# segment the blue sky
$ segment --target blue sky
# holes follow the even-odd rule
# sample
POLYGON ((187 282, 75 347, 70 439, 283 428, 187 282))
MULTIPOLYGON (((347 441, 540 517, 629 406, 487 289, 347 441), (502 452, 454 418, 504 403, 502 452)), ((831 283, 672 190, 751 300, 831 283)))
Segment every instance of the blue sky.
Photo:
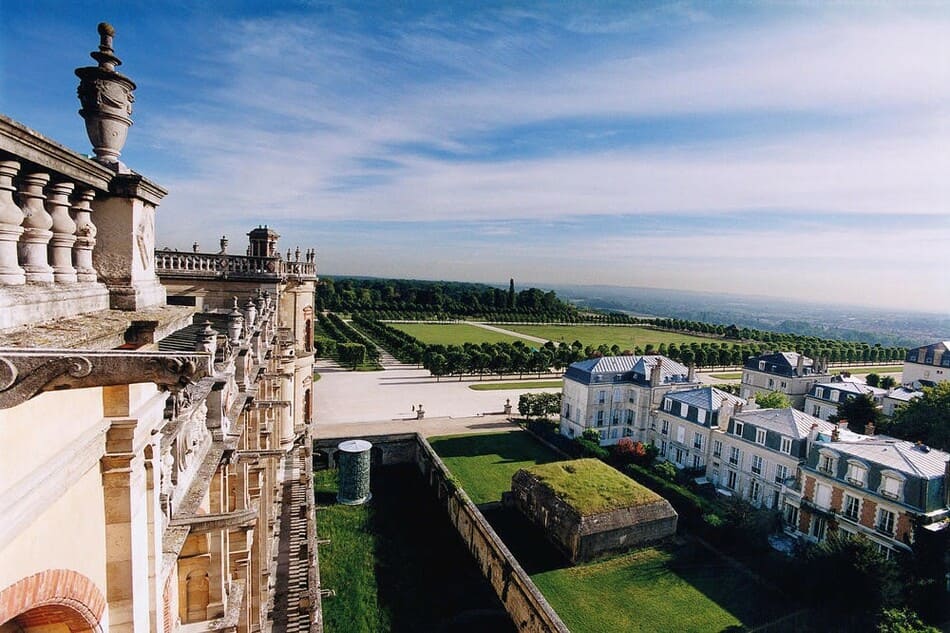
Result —
POLYGON ((939 3, 594 3, 70 2, 0 2, 0 111, 79 151, 89 152, 75 96, 74 67, 90 64, 97 21, 112 22, 122 70, 137 82, 135 113, 123 161, 171 190, 158 213, 158 244, 187 249, 194 239, 210 251, 224 233, 238 250, 248 229, 265 221, 282 233, 282 246, 316 247, 320 269, 327 273, 495 281, 593 283, 706 290, 933 311, 950 311, 950 268, 943 257, 950 234, 950 5, 939 3))

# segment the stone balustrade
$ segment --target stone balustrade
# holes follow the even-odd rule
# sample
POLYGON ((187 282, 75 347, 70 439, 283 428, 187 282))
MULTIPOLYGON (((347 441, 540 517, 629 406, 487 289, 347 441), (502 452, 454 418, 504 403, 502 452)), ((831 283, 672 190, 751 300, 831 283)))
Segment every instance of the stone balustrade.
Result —
POLYGON ((290 278, 309 279, 316 279, 316 263, 305 261, 287 261, 277 257, 235 255, 224 253, 189 253, 164 249, 155 252, 156 271, 160 277, 184 277, 232 279, 263 279, 282 280, 290 278))

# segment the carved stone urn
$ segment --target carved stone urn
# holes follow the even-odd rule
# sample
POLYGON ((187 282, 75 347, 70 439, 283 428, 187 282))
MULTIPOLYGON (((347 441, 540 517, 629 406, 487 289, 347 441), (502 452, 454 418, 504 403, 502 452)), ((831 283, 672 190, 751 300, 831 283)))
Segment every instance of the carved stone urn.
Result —
POLYGON ((85 122, 87 133, 98 161, 121 173, 130 171, 118 159, 126 140, 128 129, 132 124, 131 114, 136 86, 132 80, 119 73, 114 68, 122 63, 115 55, 112 46, 114 28, 107 23, 101 23, 97 26, 100 37, 99 50, 89 54, 99 66, 76 68, 75 73, 80 79, 78 95, 82 108, 79 112, 85 122))

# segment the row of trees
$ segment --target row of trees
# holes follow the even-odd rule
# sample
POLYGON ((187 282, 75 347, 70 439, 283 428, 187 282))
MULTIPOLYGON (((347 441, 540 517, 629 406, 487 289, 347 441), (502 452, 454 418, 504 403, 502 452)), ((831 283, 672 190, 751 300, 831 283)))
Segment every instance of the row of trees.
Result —
POLYGON ((378 367, 379 357, 379 350, 373 342, 361 333, 347 324, 337 314, 317 314, 317 325, 327 336, 314 338, 315 350, 318 356, 336 358, 341 365, 348 366, 355 370, 361 365, 368 363, 378 367))

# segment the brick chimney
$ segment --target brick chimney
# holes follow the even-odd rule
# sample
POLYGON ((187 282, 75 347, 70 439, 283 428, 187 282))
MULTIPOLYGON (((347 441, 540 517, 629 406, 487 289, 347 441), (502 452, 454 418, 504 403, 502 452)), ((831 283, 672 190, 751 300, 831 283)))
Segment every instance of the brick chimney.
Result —
POLYGON ((817 423, 813 423, 808 434, 807 438, 809 445, 817 440, 819 432, 817 423))
POLYGON ((689 363, 688 370, 687 381, 691 383, 696 381, 696 368, 694 363, 689 363))
POLYGON ((871 422, 869 422, 869 423, 865 425, 865 434, 869 436, 873 436, 875 433, 875 425, 871 422))
POLYGON ((795 372, 795 375, 800 377, 804 375, 804 355, 801 353, 799 353, 795 372))

